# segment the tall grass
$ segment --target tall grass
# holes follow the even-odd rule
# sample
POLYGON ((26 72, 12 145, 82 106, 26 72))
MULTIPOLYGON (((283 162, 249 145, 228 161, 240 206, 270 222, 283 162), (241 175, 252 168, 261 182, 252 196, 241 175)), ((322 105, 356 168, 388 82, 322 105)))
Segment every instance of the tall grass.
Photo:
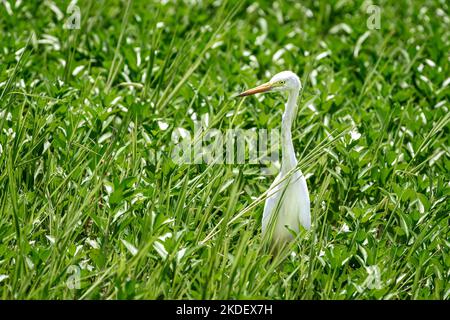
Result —
POLYGON ((0 297, 4 299, 254 299, 448 299, 450 295, 449 214, 449 60, 448 4, 442 1, 415 1, 379 2, 382 9, 381 30, 372 30, 365 40, 367 14, 361 1, 333 1, 201 2, 87 1, 78 1, 82 17, 80 30, 65 30, 54 6, 65 12, 67 1, 25 2, 8 10, 0 5, 2 47, 0 61, 0 297), (311 197, 313 220, 312 231, 300 233, 288 252, 274 259, 267 253, 260 235, 263 204, 273 177, 262 175, 256 165, 178 165, 171 161, 171 133, 178 126, 194 132, 194 120, 209 113, 209 127, 224 130, 231 128, 279 128, 284 97, 275 94, 243 101, 231 98, 241 88, 256 84, 285 69, 290 69, 302 76, 304 88, 293 133, 301 171, 306 175, 311 197), (80 289, 71 289, 68 283, 80 270, 80 289), (358 39, 362 46, 355 55, 358 39))

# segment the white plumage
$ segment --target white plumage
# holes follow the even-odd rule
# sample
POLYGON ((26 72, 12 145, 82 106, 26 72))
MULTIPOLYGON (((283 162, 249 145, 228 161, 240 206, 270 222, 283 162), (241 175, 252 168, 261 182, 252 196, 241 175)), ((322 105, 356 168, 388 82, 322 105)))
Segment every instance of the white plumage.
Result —
POLYGON ((265 204, 262 222, 262 230, 263 236, 267 236, 266 233, 270 231, 269 237, 271 240, 271 247, 276 250, 293 239, 292 232, 297 233, 300 225, 309 230, 311 226, 310 203, 308 190, 305 178, 303 174, 297 167, 297 161, 292 141, 291 126, 297 110, 297 100, 301 87, 301 83, 297 75, 290 71, 284 71, 277 74, 267 83, 241 93, 240 96, 245 96, 257 93, 272 91, 284 91, 288 92, 288 98, 283 115, 282 122, 282 134, 281 138, 282 148, 282 159, 280 172, 268 190, 268 195, 265 204))

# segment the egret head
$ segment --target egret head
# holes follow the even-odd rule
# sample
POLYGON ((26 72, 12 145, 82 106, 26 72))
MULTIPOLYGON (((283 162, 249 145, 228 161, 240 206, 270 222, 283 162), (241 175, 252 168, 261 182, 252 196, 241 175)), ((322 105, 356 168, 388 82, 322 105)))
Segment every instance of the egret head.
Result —
POLYGON ((298 91, 301 87, 301 83, 299 77, 294 73, 290 71, 283 71, 273 76, 269 82, 243 92, 238 95, 240 97, 251 95, 258 93, 268 92, 275 91, 298 91))

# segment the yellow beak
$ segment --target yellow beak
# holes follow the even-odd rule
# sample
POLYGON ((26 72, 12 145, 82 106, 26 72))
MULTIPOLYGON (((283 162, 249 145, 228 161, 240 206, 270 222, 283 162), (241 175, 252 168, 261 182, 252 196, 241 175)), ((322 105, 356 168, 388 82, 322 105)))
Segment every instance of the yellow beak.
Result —
POLYGON ((242 97, 252 95, 259 93, 270 91, 273 87, 272 87, 271 83, 267 82, 268 83, 263 84, 251 89, 245 91, 239 94, 238 97, 242 97))

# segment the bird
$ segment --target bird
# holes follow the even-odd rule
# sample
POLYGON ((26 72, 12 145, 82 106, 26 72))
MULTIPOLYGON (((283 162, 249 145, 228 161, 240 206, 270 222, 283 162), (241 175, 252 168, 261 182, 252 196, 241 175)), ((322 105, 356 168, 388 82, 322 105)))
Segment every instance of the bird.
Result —
POLYGON ((294 239, 293 233, 298 234, 301 225, 305 230, 310 230, 311 226, 310 199, 305 177, 299 168, 297 168, 298 162, 296 157, 292 139, 292 124, 297 112, 297 101, 302 84, 299 78, 293 71, 282 71, 271 78, 269 82, 260 85, 251 89, 244 91, 236 96, 243 97, 260 93, 275 92, 288 92, 288 97, 282 117, 281 132, 281 146, 282 158, 280 171, 269 188, 265 202, 262 220, 262 232, 263 238, 268 236, 271 250, 275 253, 279 252, 294 239))

